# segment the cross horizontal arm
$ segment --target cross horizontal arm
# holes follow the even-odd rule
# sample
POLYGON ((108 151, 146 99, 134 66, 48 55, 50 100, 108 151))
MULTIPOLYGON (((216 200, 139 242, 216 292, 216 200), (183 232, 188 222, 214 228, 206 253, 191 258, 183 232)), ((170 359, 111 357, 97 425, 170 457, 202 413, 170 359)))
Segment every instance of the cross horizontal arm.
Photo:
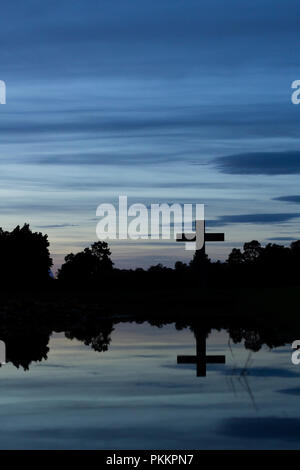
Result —
POLYGON ((196 356, 177 356, 177 364, 195 364, 199 361, 199 357, 198 360, 196 356))
POLYGON ((225 239, 225 234, 223 233, 205 233, 205 241, 209 242, 224 241, 225 239))
POLYGON ((213 355, 211 356, 207 356, 205 357, 206 363, 211 364, 225 364, 226 358, 226 356, 218 355, 213 355))
MULTIPOLYGON (((225 241, 225 234, 223 233, 205 233, 205 241, 208 242, 212 242, 225 241)), ((176 239, 177 242, 195 242, 196 240, 196 234, 190 233, 184 234, 186 233, 181 233, 183 234, 177 234, 176 239)))
POLYGON ((176 238, 176 242, 195 242, 196 240, 196 234, 187 234, 183 233, 181 234, 177 234, 176 238))
POLYGON ((177 364, 196 364, 200 362, 205 362, 209 364, 225 364, 226 360, 226 356, 222 355, 213 355, 209 356, 204 356, 206 357, 198 356, 177 356, 177 364))

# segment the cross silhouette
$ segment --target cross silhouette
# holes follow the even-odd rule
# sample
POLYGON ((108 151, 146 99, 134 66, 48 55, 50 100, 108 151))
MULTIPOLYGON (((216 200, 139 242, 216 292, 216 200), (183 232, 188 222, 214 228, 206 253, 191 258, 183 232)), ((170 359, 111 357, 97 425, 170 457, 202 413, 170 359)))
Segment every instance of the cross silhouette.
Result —
POLYGON ((205 254, 205 242, 219 242, 225 240, 225 233, 207 233, 205 230, 205 220, 196 220, 196 233, 187 233, 177 234, 176 239, 177 242, 185 242, 187 243, 196 242, 196 250, 202 250, 205 254))
POLYGON ((184 356, 177 356, 177 364, 196 364, 196 373, 197 377, 206 377, 206 364, 225 364, 226 360, 226 356, 222 355, 214 355, 206 356, 206 332, 195 328, 194 332, 196 340, 196 356, 190 356, 192 355, 184 356))

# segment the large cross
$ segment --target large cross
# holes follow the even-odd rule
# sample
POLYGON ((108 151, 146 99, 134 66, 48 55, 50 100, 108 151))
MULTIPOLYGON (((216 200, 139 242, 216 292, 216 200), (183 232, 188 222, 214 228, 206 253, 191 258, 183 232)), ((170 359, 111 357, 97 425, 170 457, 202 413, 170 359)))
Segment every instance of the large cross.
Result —
POLYGON ((187 242, 187 249, 189 243, 194 242, 193 245, 194 246, 196 241, 196 245, 195 247, 196 251, 199 250, 203 251, 205 254, 205 242, 220 242, 225 240, 225 233, 206 233, 205 228, 205 220, 196 220, 196 233, 187 233, 177 234, 176 239, 177 242, 187 242))
POLYGON ((177 364, 196 364, 196 373, 197 377, 206 377, 206 364, 225 364, 226 360, 226 356, 222 355, 216 355, 206 356, 206 332, 202 330, 196 329, 194 332, 196 340, 196 356, 177 356, 177 364))

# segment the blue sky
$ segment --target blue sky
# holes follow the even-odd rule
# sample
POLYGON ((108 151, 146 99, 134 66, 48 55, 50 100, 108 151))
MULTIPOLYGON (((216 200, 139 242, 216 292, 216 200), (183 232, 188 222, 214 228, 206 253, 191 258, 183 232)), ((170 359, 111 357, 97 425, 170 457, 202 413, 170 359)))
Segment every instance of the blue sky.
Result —
MULTIPOLYGON (((1 224, 6 230, 28 221, 34 229, 48 233, 55 265, 59 265, 67 253, 80 250, 96 239, 96 207, 103 202, 117 202, 119 194, 127 194, 130 202, 183 202, 205 203, 209 228, 226 231, 226 243, 212 244, 207 248, 210 257, 224 259, 232 247, 254 238, 264 243, 270 240, 284 243, 299 237, 300 217, 300 192, 299 185, 300 163, 300 107, 291 104, 291 82, 300 78, 298 42, 300 38, 299 26, 300 4, 293 0, 226 0, 156 0, 151 2, 145 0, 13 1, 2 5, 0 34, 1 48, 0 80, 6 80, 8 104, 0 106, 0 200, 1 224)), ((189 259, 192 255, 180 245, 157 242, 122 242, 112 243, 113 258, 117 266, 146 266, 160 262, 171 265, 178 259, 189 259)))

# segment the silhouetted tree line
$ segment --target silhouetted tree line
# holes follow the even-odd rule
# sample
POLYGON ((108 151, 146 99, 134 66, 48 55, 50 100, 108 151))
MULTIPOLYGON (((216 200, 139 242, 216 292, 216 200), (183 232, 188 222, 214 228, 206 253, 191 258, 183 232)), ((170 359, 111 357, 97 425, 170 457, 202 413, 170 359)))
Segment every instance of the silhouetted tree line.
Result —
POLYGON ((65 261, 58 273, 58 278, 63 282, 74 284, 78 284, 78 282, 86 284, 94 283, 103 279, 104 275, 112 272, 113 268, 113 264, 110 257, 111 253, 107 243, 99 241, 92 244, 90 248, 85 248, 83 251, 76 254, 70 253, 65 257, 65 261))
POLYGON ((228 258, 226 264, 230 279, 236 285, 254 285, 263 286, 294 285, 299 285, 300 281, 300 240, 291 243, 289 247, 271 243, 268 244, 264 247, 257 241, 245 243, 242 251, 238 249, 233 249, 228 258))
POLYGON ((52 262, 48 248, 49 244, 47 235, 37 232, 32 232, 28 224, 24 224, 22 228, 18 226, 10 232, 0 228, 0 258, 1 262, 0 277, 0 282, 2 287, 17 287, 31 285, 41 285, 49 281, 49 274, 52 262))
POLYGON ((163 290, 167 287, 195 287, 199 286, 223 288, 259 286, 298 285, 300 281, 300 240, 291 243, 289 247, 270 243, 263 247, 257 240, 245 243, 242 250, 234 248, 225 263, 213 262, 201 251, 197 251, 190 263, 176 262, 174 269, 158 264, 147 269, 123 270, 115 268, 111 259, 111 252, 107 243, 103 241, 94 242, 91 246, 76 254, 70 253, 65 257, 65 261, 59 270, 55 281, 49 276, 52 260, 50 256, 48 237, 39 232, 32 232, 27 223, 22 228, 18 226, 10 232, 0 229, 0 250, 1 264, 0 279, 2 288, 18 288, 22 286, 34 286, 48 285, 62 289, 106 289, 118 287, 130 287, 142 289, 154 288, 163 290))

